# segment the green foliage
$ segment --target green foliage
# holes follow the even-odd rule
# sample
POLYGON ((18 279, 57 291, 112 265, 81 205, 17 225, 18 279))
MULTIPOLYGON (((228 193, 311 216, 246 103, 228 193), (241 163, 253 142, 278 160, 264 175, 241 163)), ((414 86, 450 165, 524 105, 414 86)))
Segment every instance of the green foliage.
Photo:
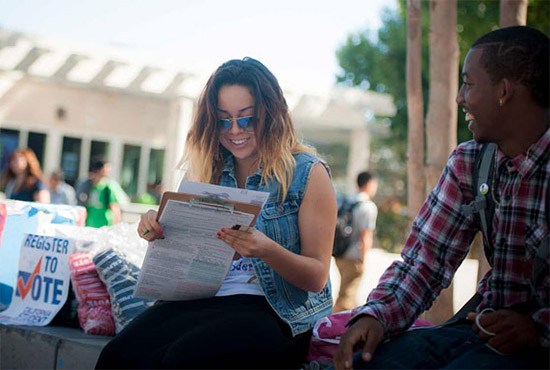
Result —
POLYGON ((550 36, 550 1, 546 0, 530 0, 529 3, 527 15, 527 24, 540 30, 546 34, 546 35, 550 36))
POLYGON ((321 157, 330 165, 332 176, 334 178, 346 178, 347 163, 349 152, 349 147, 343 143, 336 142, 336 143, 317 142, 311 139, 308 143, 315 147, 321 157))
MULTIPOLYGON (((377 139, 377 145, 372 142, 373 158, 386 158, 372 166, 379 176, 381 188, 387 188, 385 192, 405 203, 406 193, 395 188, 396 178, 406 179, 407 106, 406 101, 406 0, 399 0, 399 9, 395 11, 386 10, 383 14, 383 25, 374 37, 372 30, 366 29, 357 33, 349 34, 336 53, 341 71, 336 75, 338 83, 388 93, 394 96, 397 112, 396 116, 391 118, 391 137, 387 139, 377 139), (376 155, 376 149, 383 150, 391 149, 394 155, 376 155), (398 162, 390 165, 390 160, 398 162), (389 192, 390 187, 395 190, 389 192)), ((457 35, 461 61, 460 70, 462 69, 462 62, 470 46, 478 37, 498 27, 499 15, 499 1, 491 0, 458 0, 457 9, 457 35)), ((425 111, 429 95, 429 1, 422 1, 421 8, 422 40, 422 80, 425 111)), ((529 0, 527 24, 550 35, 549 17, 550 11, 550 0, 529 0)), ((458 142, 471 139, 471 135, 464 120, 464 114, 458 113, 458 142)), ((381 230, 377 233, 379 245, 390 245, 395 242, 391 230, 388 234, 381 230)), ((383 209, 379 217, 392 223, 392 217, 385 215, 383 209)), ((402 230, 400 226, 394 225, 389 229, 402 230)), ((381 202, 386 201, 381 194, 381 202)))
POLYGON ((156 205, 158 204, 157 200, 152 195, 147 192, 138 197, 136 201, 141 204, 156 205))
POLYGON ((377 246, 389 252, 396 253, 400 252, 402 246, 408 235, 409 230, 408 227, 408 219, 406 215, 388 210, 380 209, 377 219, 375 234, 376 246, 377 246))
POLYGON ((337 82, 352 86, 359 86, 363 88, 391 94, 395 97, 395 103, 397 107, 397 114, 392 121, 392 129, 398 140, 406 140, 406 86, 403 82, 406 78, 405 73, 406 47, 406 33, 405 20, 397 13, 386 12, 383 18, 385 23, 378 33, 378 40, 374 41, 367 30, 358 34, 350 34, 345 42, 336 53, 342 71, 337 77, 337 82))

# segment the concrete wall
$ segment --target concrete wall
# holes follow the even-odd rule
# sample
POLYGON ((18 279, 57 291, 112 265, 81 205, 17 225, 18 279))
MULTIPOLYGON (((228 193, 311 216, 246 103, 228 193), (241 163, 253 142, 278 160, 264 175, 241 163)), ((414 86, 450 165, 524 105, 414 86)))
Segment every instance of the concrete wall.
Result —
POLYGON ((29 124, 33 126, 42 126, 46 129, 56 128, 68 132, 74 132, 80 136, 84 134, 102 137, 120 136, 130 141, 135 140, 145 140, 165 145, 170 118, 170 107, 171 101, 167 99, 153 99, 149 96, 132 95, 113 92, 104 89, 82 88, 68 84, 54 84, 50 81, 46 82, 26 79, 17 82, 0 100, 0 120, 9 125, 18 125, 29 124), (65 109, 65 118, 58 118, 56 114, 58 108, 65 109))
POLYGON ((112 338, 110 337, 88 335, 79 329, 59 327, 40 327, 8 326, 0 325, 0 369, 93 369, 103 346, 112 338))
POLYGON ((82 139, 79 174, 79 178, 86 178, 90 157, 90 145, 93 140, 109 143, 109 157, 112 167, 112 178, 119 181, 124 145, 136 145, 141 148, 140 167, 138 177, 138 194, 145 193, 150 149, 165 149, 163 177, 167 188, 172 188, 177 176, 175 169, 183 151, 183 144, 194 107, 193 101, 189 99, 142 93, 134 91, 107 87, 27 76, 28 77, 13 80, 11 86, 0 94, 0 127, 20 131, 20 146, 26 147, 26 139, 29 132, 37 132, 46 134, 45 156, 42 165, 45 175, 59 168, 61 160, 61 149, 63 137, 72 137, 82 139), (61 109, 63 114, 59 115, 61 109))

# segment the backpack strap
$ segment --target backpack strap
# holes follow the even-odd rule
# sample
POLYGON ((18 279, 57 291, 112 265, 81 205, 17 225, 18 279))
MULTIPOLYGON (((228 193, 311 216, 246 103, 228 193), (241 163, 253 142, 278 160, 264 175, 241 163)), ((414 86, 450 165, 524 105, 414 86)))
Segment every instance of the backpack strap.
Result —
POLYGON ((494 155, 497 147, 495 143, 482 144, 482 147, 476 158, 473 171, 473 187, 472 191, 475 196, 474 200, 468 204, 462 206, 462 210, 467 217, 478 212, 480 221, 483 238, 484 250, 488 262, 492 265, 492 259, 494 246, 492 240, 492 223, 495 205, 491 197, 487 196, 491 190, 490 188, 493 177, 494 161, 494 155))
MULTIPOLYGON (((492 221, 494 214, 494 201, 488 196, 492 183, 494 164, 494 156, 497 146, 493 143, 487 143, 482 145, 480 151, 476 157, 472 175, 472 192, 474 195, 474 200, 468 204, 462 206, 463 213, 467 216, 478 213, 483 237, 484 251, 489 264, 492 265, 493 248, 494 248, 491 237, 492 235, 492 221)), ((461 309, 446 322, 442 325, 448 325, 465 318, 469 312, 474 312, 483 298, 483 297, 478 291, 465 303, 461 309)))
POLYGON ((109 209, 110 205, 110 195, 111 193, 110 184, 108 181, 103 191, 104 193, 104 202, 106 209, 109 209))
MULTIPOLYGON (((494 168, 494 152, 497 146, 493 144, 484 144, 476 160, 473 177, 473 191, 476 195, 476 199, 467 205, 462 206, 463 211, 467 216, 476 213, 480 214, 482 230, 484 238, 484 248, 487 259, 492 263, 492 258, 493 246, 490 234, 487 230, 492 226, 492 221, 494 213, 494 203, 491 197, 483 196, 488 194, 489 188, 485 191, 482 191, 483 183, 488 184, 493 175, 491 170, 494 168), (487 148, 490 146, 494 146, 494 148, 487 148)), ((532 282, 534 285, 549 271, 545 271, 545 262, 550 256, 550 233, 542 242, 537 251, 532 271, 532 282)), ((476 292, 464 306, 450 319, 444 325, 448 325, 466 317, 467 313, 475 310, 483 298, 479 292, 476 292)), ((514 309, 521 312, 529 312, 537 309, 541 307, 547 307, 550 303, 539 300, 534 300, 514 305, 514 309)), ((550 180, 549 180, 545 202, 545 214, 546 224, 550 226, 550 180)))
POLYGON ((457 321, 461 319, 466 319, 468 312, 475 312, 477 307, 483 299, 483 297, 480 293, 476 291, 476 293, 461 307, 459 311, 452 316, 444 325, 448 325, 457 321))
POLYGON ((92 186, 92 181, 91 179, 87 179, 77 185, 76 189, 77 197, 77 201, 78 205, 85 207, 87 207, 90 193, 92 186))

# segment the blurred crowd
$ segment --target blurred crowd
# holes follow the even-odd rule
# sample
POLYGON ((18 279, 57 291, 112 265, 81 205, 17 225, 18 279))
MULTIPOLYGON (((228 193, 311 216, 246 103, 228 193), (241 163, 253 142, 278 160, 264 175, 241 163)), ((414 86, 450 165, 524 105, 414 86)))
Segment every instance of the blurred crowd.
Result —
POLYGON ((76 182, 74 187, 65 182, 63 170, 59 169, 52 172, 48 177, 44 176, 38 159, 33 150, 28 149, 17 149, 12 152, 0 177, 0 189, 4 194, 5 198, 22 201, 72 205, 79 205, 85 207, 87 212, 86 226, 99 227, 112 225, 121 221, 121 213, 120 202, 127 196, 117 182, 109 178, 110 170, 110 164, 104 156, 93 157, 91 161, 89 177, 76 182))

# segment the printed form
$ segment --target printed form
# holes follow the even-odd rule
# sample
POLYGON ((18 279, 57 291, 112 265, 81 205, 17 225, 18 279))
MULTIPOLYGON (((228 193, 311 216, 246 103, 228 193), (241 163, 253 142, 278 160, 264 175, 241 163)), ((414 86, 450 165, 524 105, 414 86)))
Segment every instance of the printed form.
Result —
MULTIPOLYGON (((230 227, 234 225, 250 225, 254 218, 254 214, 231 210, 215 205, 209 205, 202 202, 196 204, 171 199, 166 202, 159 219, 165 238, 150 242, 146 254, 135 291, 134 296, 139 297, 166 300, 190 300, 213 297, 219 289, 231 265, 235 251, 225 243, 216 237, 216 233, 223 227, 230 227)), ((267 199, 268 193, 223 187, 208 184, 185 182, 193 187, 184 188, 180 185, 180 192, 189 193, 221 199, 259 205, 260 209, 267 199)))

